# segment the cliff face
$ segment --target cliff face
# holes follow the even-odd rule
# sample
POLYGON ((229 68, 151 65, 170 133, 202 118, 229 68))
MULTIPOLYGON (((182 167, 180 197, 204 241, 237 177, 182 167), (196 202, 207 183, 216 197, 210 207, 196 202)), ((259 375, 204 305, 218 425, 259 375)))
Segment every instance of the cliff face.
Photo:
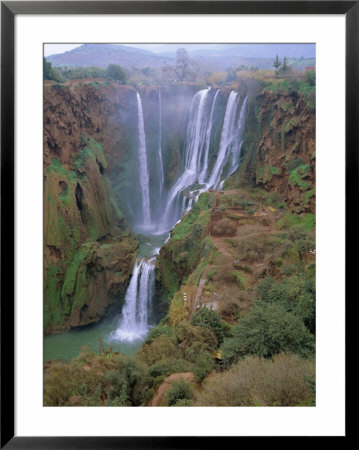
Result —
POLYGON ((115 147, 113 121, 118 109, 127 110, 132 88, 124 87, 120 89, 110 86, 99 89, 92 85, 78 86, 71 85, 62 87, 45 85, 44 96, 44 324, 45 334, 68 329, 72 326, 84 325, 99 320, 108 305, 117 300, 127 286, 138 243, 125 229, 124 218, 115 199, 108 175, 108 162, 115 147))
POLYGON ((259 186, 277 195, 290 207, 293 212, 315 212, 315 108, 311 100, 298 92, 273 92, 264 90, 248 103, 245 134, 242 150, 243 160, 239 173, 239 182, 259 186))

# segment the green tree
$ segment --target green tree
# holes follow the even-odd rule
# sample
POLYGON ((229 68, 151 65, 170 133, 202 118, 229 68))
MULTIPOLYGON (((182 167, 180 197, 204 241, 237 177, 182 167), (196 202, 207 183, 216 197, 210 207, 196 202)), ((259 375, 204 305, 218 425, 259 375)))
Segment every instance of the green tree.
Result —
POLYGON ((199 326, 212 331, 215 335, 217 339, 219 346, 223 341, 225 336, 228 335, 228 328, 221 320, 220 316, 216 311, 205 308, 201 308, 199 311, 192 315, 191 320, 191 324, 195 326, 199 326))
POLYGON ((62 76, 56 68, 53 68, 51 62, 48 62, 45 57, 44 59, 43 57, 43 76, 44 80, 53 80, 58 82, 62 82, 65 81, 64 77, 62 76))
POLYGON ((252 308, 249 314, 240 321, 233 331, 233 337, 224 340, 221 349, 225 368, 229 367, 242 359, 247 355, 255 355, 261 357, 269 358, 281 352, 291 352, 303 356, 307 356, 313 351, 314 345, 314 337, 305 326, 299 317, 285 311, 285 309, 276 304, 266 304, 262 302, 257 302, 252 308))
POLYGON ((52 78, 52 64, 45 59, 47 58, 43 58, 43 78, 46 80, 51 80, 52 78))
POLYGON ((279 72, 284 73, 288 73, 290 70, 290 66, 288 66, 287 59, 288 58, 284 57, 283 62, 279 70, 279 72))
POLYGON ((288 312, 300 318, 311 333, 315 333, 315 277, 303 276, 294 276, 290 278, 276 282, 268 277, 258 286, 259 299, 265 302, 278 305, 288 312))
POLYGON ((171 387, 168 391, 166 396, 167 400, 169 406, 175 406, 178 401, 183 400, 188 400, 192 398, 192 390, 190 384, 181 378, 180 377, 179 381, 174 382, 171 387))
POLYGON ((276 75, 278 74, 278 70, 279 68, 282 64, 282 63, 279 59, 278 54, 276 54, 276 58, 272 65, 275 69, 275 73, 276 75))
POLYGON ((111 64, 107 67, 106 72, 106 77, 120 82, 121 84, 125 84, 126 80, 126 75, 124 71, 121 66, 115 64, 111 64))

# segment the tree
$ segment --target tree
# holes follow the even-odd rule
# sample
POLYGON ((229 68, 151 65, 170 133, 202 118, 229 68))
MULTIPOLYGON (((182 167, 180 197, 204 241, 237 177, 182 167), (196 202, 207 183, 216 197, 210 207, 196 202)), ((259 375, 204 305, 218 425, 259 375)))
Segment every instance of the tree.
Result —
POLYGON ((178 76, 180 81, 183 82, 189 71, 189 67, 190 61, 187 50, 185 48, 181 48, 177 50, 176 59, 176 72, 178 76))
POLYGON ((273 64, 271 65, 275 68, 275 72, 276 76, 278 74, 278 70, 279 68, 282 64, 282 63, 279 59, 278 54, 276 54, 276 58, 273 64))
POLYGON ((197 313, 193 314, 191 318, 191 324, 195 326, 199 326, 211 330, 215 335, 219 345, 223 342, 224 337, 228 334, 228 328, 221 320, 219 314, 215 311, 204 307, 200 309, 197 313))
POLYGON ((126 79, 126 75, 124 71, 121 66, 115 64, 111 64, 107 67, 106 72, 106 77, 115 80, 119 81, 121 84, 125 84, 126 79))
POLYGON ((248 355, 254 355, 266 358, 270 358, 281 352, 290 352, 306 357, 313 351, 314 345, 314 338, 304 324, 300 318, 288 312, 282 307, 277 304, 266 304, 258 301, 251 309, 250 313, 240 321, 233 331, 233 338, 226 338, 221 348, 224 366, 229 367, 242 359, 248 355))
POLYGON ((287 59, 288 58, 284 57, 282 65, 279 70, 279 72, 283 73, 287 73, 286 74, 291 72, 292 70, 292 68, 288 65, 287 60, 287 59))
POLYGON ((182 377, 178 381, 174 382, 168 391, 166 395, 166 398, 169 406, 175 406, 178 401, 183 400, 190 400, 192 397, 192 391, 190 383, 186 382, 182 377))
POLYGON ((43 76, 44 80, 53 80, 59 82, 63 82, 65 81, 63 77, 56 68, 53 68, 51 62, 48 62, 44 57, 43 60, 43 76))
POLYGON ((43 78, 46 80, 51 80, 52 78, 52 64, 49 62, 44 58, 43 59, 43 78))
POLYGON ((187 50, 184 48, 178 48, 176 55, 176 65, 169 65, 165 66, 163 70, 168 72, 172 72, 174 74, 176 81, 182 82, 186 80, 191 80, 195 78, 195 73, 191 69, 193 65, 193 61, 189 57, 187 50))

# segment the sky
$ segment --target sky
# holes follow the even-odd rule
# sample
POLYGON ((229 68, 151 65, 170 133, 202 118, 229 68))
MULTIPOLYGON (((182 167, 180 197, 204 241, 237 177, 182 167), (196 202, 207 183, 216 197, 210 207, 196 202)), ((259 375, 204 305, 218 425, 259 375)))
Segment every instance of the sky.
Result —
MULTIPOLYGON (((44 44, 44 56, 46 57, 50 55, 62 53, 69 51, 84 44, 44 44)), ((125 45, 145 49, 155 52, 160 52, 164 44, 122 44, 125 45)), ((208 48, 208 44, 203 44, 193 45, 192 43, 192 48, 208 48)), ((179 44, 175 47, 179 46, 184 47, 184 44, 179 44)))
MULTIPOLYGON (((44 56, 46 57, 50 55, 62 53, 69 51, 84 44, 82 42, 77 44, 44 44, 44 56)), ((143 49, 151 51, 155 53, 163 52, 164 51, 168 51, 168 44, 119 44, 143 49)), ((176 51, 177 48, 184 47, 188 50, 196 50, 201 49, 212 48, 216 46, 220 48, 221 44, 185 44, 181 43, 179 44, 173 44, 173 50, 170 51, 176 51)), ((313 48, 313 57, 315 52, 315 45, 309 43, 313 48)), ((260 48, 264 46, 259 45, 260 48)))

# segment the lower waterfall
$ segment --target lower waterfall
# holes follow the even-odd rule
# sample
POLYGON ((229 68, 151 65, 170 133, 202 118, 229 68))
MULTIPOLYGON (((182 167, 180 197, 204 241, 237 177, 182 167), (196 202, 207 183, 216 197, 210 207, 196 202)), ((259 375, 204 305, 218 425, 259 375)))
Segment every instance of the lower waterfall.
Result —
POLYGON ((154 292, 154 288, 155 258, 146 259, 146 258, 136 260, 133 271, 132 277, 125 296, 125 304, 122 311, 122 317, 119 322, 117 330, 114 331, 111 337, 114 340, 127 341, 131 341, 143 339, 147 334, 149 330, 148 318, 148 314, 151 304, 154 292))

